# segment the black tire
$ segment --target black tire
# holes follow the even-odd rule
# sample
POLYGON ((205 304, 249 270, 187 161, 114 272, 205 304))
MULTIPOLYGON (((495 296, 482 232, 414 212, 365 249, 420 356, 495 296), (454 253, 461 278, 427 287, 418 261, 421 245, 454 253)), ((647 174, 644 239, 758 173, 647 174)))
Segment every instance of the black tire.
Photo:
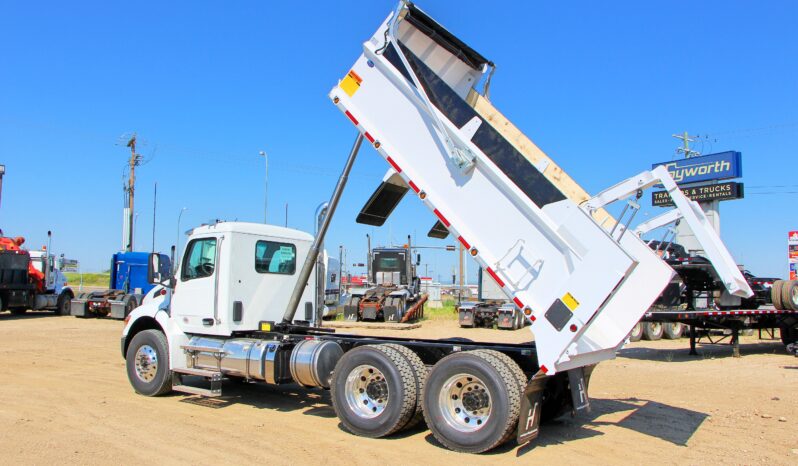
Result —
POLYGON ((645 322, 643 326, 643 337, 645 340, 654 341, 660 340, 662 338, 664 331, 662 322, 645 322))
POLYGON ((778 310, 785 310, 783 306, 782 299, 782 288, 785 282, 786 281, 781 280, 777 280, 772 284, 771 291, 771 298, 773 306, 778 310))
POLYGON ((405 358, 412 368, 415 380, 416 398, 416 404, 414 414, 402 429, 408 429, 413 427, 420 423, 423 419, 422 405, 423 393, 428 371, 426 366, 417 354, 409 348, 398 344, 386 344, 385 346, 393 349, 399 352, 405 358))
POLYGON ((781 290, 781 303, 784 310, 798 311, 798 281, 794 280, 784 281, 781 290))
POLYGON ((136 297, 135 296, 131 296, 125 304, 124 315, 126 317, 139 305, 136 297))
POLYGON ((70 315, 71 311, 71 301, 72 297, 71 293, 67 292, 62 292, 59 296, 57 302, 57 306, 55 310, 55 315, 66 316, 70 315))
POLYGON ((12 315, 23 315, 27 313, 27 308, 13 308, 9 309, 12 315))
POLYGON ((159 330, 150 329, 142 331, 134 336, 128 348, 126 355, 126 363, 128 379, 136 392, 146 396, 157 396, 172 392, 171 372, 169 368, 169 358, 168 345, 165 335, 159 330), (155 366, 154 374, 147 371, 152 368, 153 362, 155 366), (140 359, 140 364, 137 365, 137 355, 140 359), (154 354, 154 362, 152 357, 154 354))
POLYGON ((643 335, 643 325, 645 325, 641 322, 637 322, 631 331, 629 335, 629 338, 631 342, 635 342, 640 341, 643 335))
POLYGON ((336 365, 331 386, 331 400, 337 416, 346 430, 356 435, 373 438, 379 438, 393 434, 407 425, 415 413, 417 398, 416 390, 417 384, 412 366, 400 352, 385 345, 365 345, 349 351, 343 355, 336 365), (356 393, 359 378, 365 386, 360 396, 356 393), (367 408, 359 409, 360 397, 367 408), (359 371, 370 375, 368 380, 365 375, 358 377, 359 371), (370 409, 377 414, 366 413, 370 409))
POLYGON ((521 393, 517 376, 492 351, 482 350, 453 353, 440 360, 433 368, 428 376, 423 399, 424 416, 427 424, 436 439, 449 449, 460 452, 479 453, 495 448, 511 437, 517 424, 520 410, 521 393), (468 413, 458 407, 442 406, 440 401, 463 400, 459 395, 452 395, 451 399, 445 392, 450 389, 455 390, 465 389, 462 394, 476 394, 476 397, 464 403, 479 402, 483 405, 474 412, 489 410, 489 416, 485 418, 484 424, 477 420, 472 424, 468 413), (453 423, 447 420, 447 416, 461 418, 462 427, 455 427, 453 423), (485 393, 490 406, 484 407, 485 393), (460 377, 465 379, 465 385, 459 382, 460 377), (481 391, 483 399, 479 400, 481 391))
POLYGON ((684 332, 684 325, 680 323, 676 322, 666 322, 662 324, 663 328, 663 334, 664 338, 668 339, 673 340, 681 338, 684 332))

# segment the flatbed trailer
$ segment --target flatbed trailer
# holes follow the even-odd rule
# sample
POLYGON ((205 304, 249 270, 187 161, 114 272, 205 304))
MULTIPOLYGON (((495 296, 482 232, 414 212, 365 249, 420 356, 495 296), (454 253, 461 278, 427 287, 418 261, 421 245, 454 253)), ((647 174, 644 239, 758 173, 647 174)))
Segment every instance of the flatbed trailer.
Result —
POLYGON ((739 336, 741 331, 746 330, 779 329, 781 333, 781 340, 786 346, 795 342, 790 329, 794 328, 798 322, 798 311, 776 309, 771 306, 758 309, 745 309, 725 310, 709 309, 687 310, 658 310, 647 312, 641 321, 648 322, 681 323, 689 328, 688 334, 690 345, 690 355, 698 355, 696 347, 702 338, 707 338, 710 343, 719 343, 728 337, 734 357, 740 357, 739 336), (718 339, 714 339, 708 330, 719 330, 731 332, 718 339))
MULTIPOLYGON (((685 221, 693 230, 730 293, 747 298, 752 292, 698 205, 687 199, 664 168, 646 170, 588 199, 559 181, 567 178, 540 157, 531 162, 467 100, 480 80, 487 78, 494 65, 410 2, 401 2, 363 45, 361 55, 328 96, 358 132, 316 235, 271 225, 226 221, 192 230, 175 276, 160 274, 160 256, 150 255, 148 281, 161 283, 156 294, 127 317, 120 344, 130 382, 136 392, 153 397, 173 391, 220 397, 223 379, 230 378, 329 389, 333 407, 346 431, 377 439, 417 424, 423 418, 437 440, 451 450, 473 453, 485 452, 515 437, 521 444, 536 438, 543 413, 589 411, 588 382, 596 363, 613 358, 631 330, 669 282, 675 272, 634 234, 625 234, 640 205, 628 199, 625 219, 609 220, 602 207, 662 183, 685 221), (366 140, 390 167, 388 178, 398 178, 404 192, 412 191, 498 284, 505 296, 521 309, 536 342, 525 345, 487 344, 460 339, 426 340, 343 335, 310 324, 319 300, 314 269, 327 231, 361 145, 366 140), (199 377, 212 385, 201 389, 188 382, 199 377)), ((403 195, 395 191, 371 204, 379 213, 387 214, 403 195)))

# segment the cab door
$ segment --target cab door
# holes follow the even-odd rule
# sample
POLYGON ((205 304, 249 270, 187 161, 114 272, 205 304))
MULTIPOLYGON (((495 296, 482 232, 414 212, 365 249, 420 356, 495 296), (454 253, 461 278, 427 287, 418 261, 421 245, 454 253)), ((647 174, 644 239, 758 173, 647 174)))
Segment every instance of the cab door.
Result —
POLYGON ((218 281, 219 273, 218 269, 222 236, 193 238, 186 246, 171 303, 171 309, 172 317, 184 332, 214 333, 218 315, 218 281))

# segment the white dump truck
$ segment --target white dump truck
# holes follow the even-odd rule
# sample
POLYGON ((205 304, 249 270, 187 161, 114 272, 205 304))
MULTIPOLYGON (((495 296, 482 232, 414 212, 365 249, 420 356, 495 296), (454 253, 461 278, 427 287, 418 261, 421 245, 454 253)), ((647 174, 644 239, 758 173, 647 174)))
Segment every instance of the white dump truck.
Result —
POLYGON ((674 271, 633 233, 625 234, 632 218, 616 223, 600 207, 660 183, 666 187, 685 222, 693 228, 731 293, 746 296, 751 291, 701 210, 684 196, 664 169, 648 170, 592 197, 585 197, 551 160, 540 154, 531 159, 494 125, 497 114, 488 119, 489 105, 474 87, 492 71, 493 65, 410 2, 401 2, 363 45, 361 55, 328 97, 357 129, 356 139, 316 235, 277 226, 242 223, 220 223, 193 229, 174 277, 159 274, 159 255, 151 255, 150 280, 161 283, 153 298, 130 313, 120 341, 129 379, 135 391, 148 397, 175 391, 210 396, 221 396, 223 379, 234 378, 273 384, 295 383, 331 391, 332 405, 343 426, 355 435, 385 437, 424 420, 438 442, 454 451, 485 452, 515 437, 522 443, 537 437, 539 420, 589 409, 587 385, 595 364, 613 358, 632 329, 669 282, 674 271), (457 238, 523 313, 535 338, 528 344, 477 343, 456 339, 396 338, 339 334, 319 325, 318 302, 315 268, 321 245, 357 154, 364 139, 453 236, 457 238))

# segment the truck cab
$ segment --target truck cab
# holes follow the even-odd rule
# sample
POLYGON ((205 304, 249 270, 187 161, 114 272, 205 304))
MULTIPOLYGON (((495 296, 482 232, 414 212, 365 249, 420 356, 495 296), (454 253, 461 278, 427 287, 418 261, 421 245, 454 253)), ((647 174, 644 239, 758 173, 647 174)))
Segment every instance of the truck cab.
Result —
MULTIPOLYGON (((191 233, 174 278, 174 287, 171 298, 171 315, 182 332, 215 335, 230 335, 234 332, 257 330, 260 322, 266 320, 279 321, 287 305, 301 265, 308 253, 313 237, 301 231, 270 225, 238 222, 223 222, 195 228, 191 233)), ((315 273, 310 282, 303 293, 297 320, 306 322, 315 319, 315 273)))
POLYGON ((419 278, 416 273, 416 267, 414 263, 410 249, 406 248, 376 248, 372 250, 371 273, 370 281, 377 285, 389 283, 395 285, 408 288, 412 295, 417 294, 419 278))
POLYGON ((29 251, 31 263, 35 269, 44 274, 44 289, 50 291, 55 294, 59 294, 67 284, 66 278, 56 265, 55 256, 43 250, 29 251))

